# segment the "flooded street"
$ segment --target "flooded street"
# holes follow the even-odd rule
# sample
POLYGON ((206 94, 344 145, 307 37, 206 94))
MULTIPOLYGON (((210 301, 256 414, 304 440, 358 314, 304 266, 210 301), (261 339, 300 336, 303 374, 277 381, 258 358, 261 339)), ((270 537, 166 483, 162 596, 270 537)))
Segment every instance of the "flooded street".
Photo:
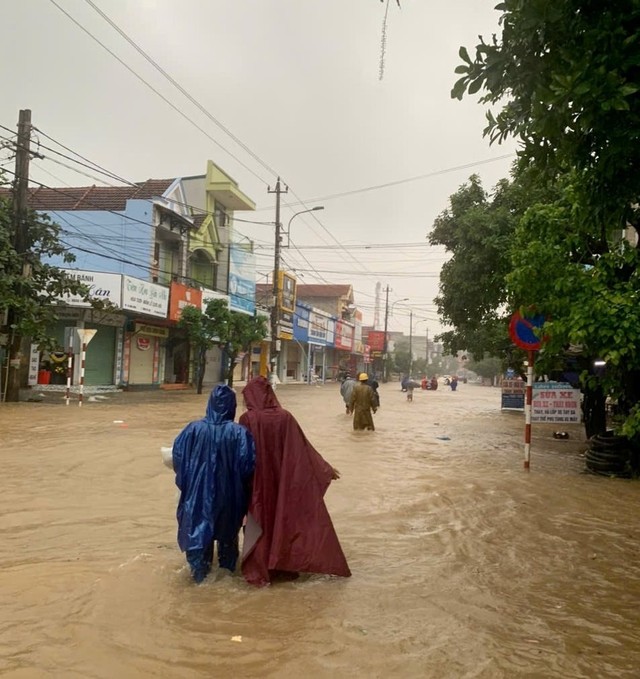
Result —
POLYGON ((187 421, 203 416, 208 394, 121 395, 82 407, 45 404, 3 405, 0 409, 3 491, 0 497, 0 675, 9 677, 162 678, 249 677, 401 677, 468 678, 557 677, 568 678, 638 677, 640 672, 640 565, 638 561, 640 483, 584 475, 580 428, 572 427, 570 441, 552 439, 553 425, 535 426, 530 474, 522 470, 523 415, 500 412, 500 391, 461 383, 458 391, 417 392, 408 404, 396 383, 381 386, 382 409, 375 415, 376 433, 353 433, 336 385, 279 387, 277 394, 283 405, 293 412, 316 447, 343 475, 327 492, 327 503, 354 577, 344 580, 315 576, 254 590, 238 576, 214 572, 202 587, 193 585, 176 542, 174 475, 162 465, 159 448, 170 443, 187 421))

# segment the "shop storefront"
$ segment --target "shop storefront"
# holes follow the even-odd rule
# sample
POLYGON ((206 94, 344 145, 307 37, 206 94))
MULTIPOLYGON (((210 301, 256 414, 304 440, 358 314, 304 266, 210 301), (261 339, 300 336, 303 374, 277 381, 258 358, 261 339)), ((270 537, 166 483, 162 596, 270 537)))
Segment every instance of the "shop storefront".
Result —
POLYGON ((128 336, 128 346, 125 352, 129 366, 128 377, 128 385, 158 384, 161 380, 164 357, 163 349, 169 334, 168 328, 146 323, 136 322, 134 326, 134 332, 128 336))
MULTIPOLYGON (((85 360, 85 384, 89 386, 106 386, 118 383, 119 359, 121 355, 125 315, 117 311, 105 311, 94 309, 81 295, 66 295, 62 296, 60 305, 55 312, 56 320, 49 331, 56 344, 51 351, 42 352, 40 359, 40 380, 55 384, 66 384, 67 358, 71 341, 73 355, 72 364, 72 381, 75 385, 79 382, 80 360, 80 341, 76 331, 80 329, 93 329, 97 331, 88 345, 85 360)), ((122 293, 121 274, 65 269, 65 273, 70 277, 86 285, 92 298, 114 308, 121 306, 122 293)))
POLYGON ((309 362, 312 367, 312 371, 318 379, 324 381, 330 377, 329 367, 333 358, 333 347, 335 336, 335 319, 325 312, 313 307, 309 314, 308 342, 309 362))
POLYGON ((129 317, 124 338, 121 383, 127 386, 150 386, 160 384, 166 369, 168 340, 170 333, 166 323, 169 306, 169 289, 163 286, 127 276, 123 276, 122 297, 122 306, 128 313, 129 317))

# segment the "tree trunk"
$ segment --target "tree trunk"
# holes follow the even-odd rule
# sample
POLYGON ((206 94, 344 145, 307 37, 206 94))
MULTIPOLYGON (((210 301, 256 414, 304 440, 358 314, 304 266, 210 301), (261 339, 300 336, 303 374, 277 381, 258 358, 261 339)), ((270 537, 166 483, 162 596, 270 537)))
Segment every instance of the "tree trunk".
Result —
POLYGON ((229 387, 233 386, 235 363, 238 353, 237 351, 233 352, 230 352, 228 356, 227 379, 227 383, 229 387))
POLYGON ((9 368, 3 373, 3 389, 6 389, 6 402, 18 402, 20 389, 21 387, 26 385, 25 376, 27 372, 25 368, 27 361, 27 356, 24 351, 26 343, 20 336, 15 335, 7 347, 7 357, 9 368), (17 367, 13 367, 17 361, 18 363, 17 367), (5 378, 7 381, 5 386, 4 382, 5 378))
POLYGON ((597 434, 603 434, 606 430, 606 397, 600 385, 592 387, 587 384, 584 388, 584 395, 582 409, 586 436, 589 438, 597 434))
POLYGON ((206 367, 206 347, 200 347, 197 352, 196 369, 197 370, 196 379, 197 394, 202 394, 203 388, 203 384, 206 367))

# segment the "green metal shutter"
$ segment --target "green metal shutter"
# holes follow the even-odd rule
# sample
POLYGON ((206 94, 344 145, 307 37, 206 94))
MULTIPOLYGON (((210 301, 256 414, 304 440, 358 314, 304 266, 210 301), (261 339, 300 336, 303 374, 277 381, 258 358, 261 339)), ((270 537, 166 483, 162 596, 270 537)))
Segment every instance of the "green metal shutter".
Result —
POLYGON ((85 364, 85 385, 111 385, 115 382, 113 376, 114 370, 114 364, 116 345, 116 328, 111 326, 99 326, 92 324, 85 324, 86 329, 97 328, 97 332, 87 347, 87 352, 85 364))

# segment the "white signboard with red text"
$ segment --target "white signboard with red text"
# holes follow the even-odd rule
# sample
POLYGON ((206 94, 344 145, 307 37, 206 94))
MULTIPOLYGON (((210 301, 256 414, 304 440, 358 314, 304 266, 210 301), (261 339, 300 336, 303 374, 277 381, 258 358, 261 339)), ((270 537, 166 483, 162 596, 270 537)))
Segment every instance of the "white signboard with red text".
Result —
POLYGON ((563 423, 579 423, 581 419, 580 389, 572 389, 570 384, 551 382, 538 382, 533 385, 532 422, 563 423))

